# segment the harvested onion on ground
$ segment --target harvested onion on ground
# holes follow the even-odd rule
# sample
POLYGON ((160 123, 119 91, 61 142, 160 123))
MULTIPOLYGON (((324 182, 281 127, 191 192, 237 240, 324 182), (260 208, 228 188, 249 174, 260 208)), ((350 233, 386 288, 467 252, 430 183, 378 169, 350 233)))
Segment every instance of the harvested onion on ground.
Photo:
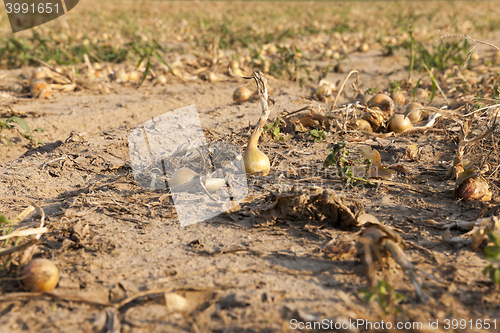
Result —
POLYGON ((392 113, 394 110, 394 102, 388 95, 380 93, 378 93, 370 98, 367 103, 367 106, 371 108, 373 107, 377 107, 381 109, 383 111, 392 113))
POLYGON ((41 291, 49 291, 55 288, 58 282, 59 278, 59 272, 57 266, 51 261, 47 259, 34 259, 26 265, 22 271, 22 282, 24 286, 27 290, 36 292, 41 291))
POLYGON ((409 118, 404 115, 400 114, 397 114, 393 116, 389 125, 389 129, 394 132, 396 133, 400 133, 412 127, 412 124, 409 118))
POLYGON ((410 120, 412 123, 416 123, 423 119, 423 112, 419 109, 424 107, 423 106, 423 105, 419 103, 409 103, 411 104, 406 105, 404 109, 406 115, 410 120))
POLYGON ((240 87, 236 89, 233 94, 233 100, 236 104, 240 104, 248 100, 252 97, 253 93, 249 88, 245 87, 240 87))
MULTIPOLYGON (((252 76, 256 83, 262 107, 262 113, 258 123, 252 134, 243 156, 243 164, 244 164, 246 173, 259 173, 264 176, 268 174, 270 170, 270 162, 268 157, 263 152, 258 149, 257 144, 265 124, 270 113, 268 98, 267 80, 261 71, 255 71, 252 76)), ((230 68, 230 73, 234 75, 231 70, 230 68)), ((251 77, 244 77, 248 79, 251 77)))
POLYGON ((405 98, 403 94, 399 91, 394 91, 391 96, 393 101, 396 103, 403 105, 405 104, 405 98))

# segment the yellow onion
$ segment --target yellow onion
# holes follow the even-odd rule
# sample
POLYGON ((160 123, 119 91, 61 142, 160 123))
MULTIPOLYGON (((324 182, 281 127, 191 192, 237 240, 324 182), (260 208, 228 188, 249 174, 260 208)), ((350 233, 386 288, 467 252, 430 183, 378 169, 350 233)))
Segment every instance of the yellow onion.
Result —
POLYGON ((22 84, 15 82, 17 83, 12 84, 9 88, 10 91, 17 93, 22 93, 24 89, 23 85, 20 85, 22 84))
POLYGON ((359 51, 365 53, 366 51, 367 53, 369 49, 369 45, 366 43, 362 43, 358 48, 359 51))
POLYGON ((200 75, 201 78, 206 81, 211 82, 218 82, 223 81, 223 79, 215 73, 211 71, 208 71, 200 75))
POLYGON ((233 94, 233 100, 236 104, 240 104, 248 100, 252 97, 253 93, 249 88, 245 87, 240 87, 235 90, 233 94))
POLYGON ((405 157, 406 157, 410 159, 415 159, 417 158, 419 153, 419 148, 415 145, 411 144, 407 146, 405 150, 405 157))
POLYGON ((382 128, 384 128, 386 123, 390 118, 388 113, 384 112, 377 107, 371 107, 373 108, 366 110, 368 111, 367 113, 363 115, 362 119, 366 120, 371 126, 373 131, 377 132, 382 128))
POLYGON ((405 115, 399 114, 397 114, 393 116, 389 125, 389 129, 395 133, 399 133, 404 131, 412 127, 412 124, 409 118, 408 119, 405 115))
POLYGON ((181 190, 181 186, 180 185, 186 184, 192 181, 195 177, 199 176, 199 174, 187 167, 183 167, 175 171, 175 172, 169 180, 168 183, 170 188, 176 190, 176 191, 181 190))
POLYGON ((245 167, 246 173, 259 173, 264 176, 268 174, 270 170, 270 162, 268 157, 261 151, 256 147, 252 148, 247 148, 243 155, 243 159, 245 167))
POLYGON ((32 74, 32 78, 35 79, 46 79, 48 76, 47 69, 44 67, 38 67, 32 74))
POLYGON ((415 102, 412 102, 405 106, 404 111, 407 112, 411 111, 418 108, 423 108, 423 105, 419 103, 415 102))
POLYGON ((327 85, 320 85, 316 90, 314 95, 315 99, 316 99, 323 102, 327 102, 327 101, 332 94, 333 92, 331 86, 327 85))
POLYGON ((377 107, 381 109, 382 111, 386 112, 390 112, 394 111, 394 102, 388 95, 380 93, 378 93, 370 98, 367 103, 367 106, 371 108, 373 107, 377 107))
POLYGON ((405 104, 405 98, 403 94, 399 91, 394 91, 391 96, 395 103, 397 103, 403 105, 405 104))
POLYGON ((462 199, 467 202, 474 200, 488 201, 491 200, 492 196, 488 183, 485 178, 473 170, 469 169, 460 174, 457 179, 454 194, 454 199, 462 199))
POLYGON ((127 82, 129 79, 129 74, 122 68, 112 74, 112 79, 118 82, 127 82))
POLYGON ((235 75, 241 76, 245 76, 245 74, 240 68, 236 68, 232 70, 232 73, 235 75))
POLYGON ((27 290, 36 292, 41 291, 49 291, 55 288, 58 282, 59 278, 59 272, 57 266, 51 261, 47 259, 34 259, 25 266, 22 271, 22 281, 24 286, 27 290))
POLYGON ((33 98, 40 98, 47 99, 51 98, 52 90, 50 86, 45 80, 41 79, 35 79, 30 82, 30 93, 33 98))
POLYGON ((372 132, 373 130, 370 123, 365 119, 354 119, 348 126, 354 130, 369 132, 372 132))
POLYGON ((407 105, 406 105, 404 109, 404 111, 406 115, 410 120, 413 123, 420 122, 418 121, 422 120, 423 115, 422 110, 418 110, 418 109, 423 108, 423 105, 419 103, 411 103, 407 105))
POLYGON ((189 305, 187 299, 175 293, 165 293, 165 300, 166 306, 169 311, 180 311, 185 310, 188 306, 189 305))
POLYGON ((140 72, 133 70, 132 71, 128 73, 128 79, 131 81, 136 82, 140 80, 141 78, 140 72))
POLYGON ((206 179, 204 183, 205 188, 210 192, 215 192, 222 188, 226 183, 225 179, 221 178, 208 178, 210 179, 206 179))
POLYGON ((242 76, 246 76, 245 75, 239 66, 239 64, 236 60, 232 60, 229 65, 229 67, 234 75, 242 76))
POLYGON ((239 64, 238 61, 234 60, 232 60, 229 64, 229 68, 231 68, 233 70, 237 68, 239 68, 239 64))
POLYGON ((163 85, 167 83, 167 79, 165 75, 161 74, 159 75, 157 75, 153 80, 153 85, 157 85, 158 84, 163 85))

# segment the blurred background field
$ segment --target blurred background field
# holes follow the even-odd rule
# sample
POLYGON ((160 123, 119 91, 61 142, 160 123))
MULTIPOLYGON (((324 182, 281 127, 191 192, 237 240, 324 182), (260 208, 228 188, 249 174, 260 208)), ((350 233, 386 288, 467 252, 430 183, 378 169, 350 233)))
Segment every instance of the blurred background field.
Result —
POLYGON ((160 48, 165 55, 173 51, 211 53, 215 45, 221 52, 231 52, 231 57, 254 56, 266 44, 284 45, 288 43, 300 43, 309 59, 333 56, 328 50, 352 51, 353 44, 366 42, 375 47, 385 48, 388 52, 408 44, 409 31, 413 31, 417 42, 434 43, 439 40, 441 34, 458 32, 473 35, 477 38, 488 36, 500 28, 497 18, 499 9, 496 2, 471 1, 403 2, 380 1, 372 2, 311 2, 289 1, 276 2, 142 1, 105 1, 85 0, 63 17, 31 30, 12 35, 6 14, 2 11, 0 18, 0 65, 4 68, 17 68, 29 65, 40 65, 32 59, 38 58, 52 64, 77 64, 83 61, 82 55, 86 53, 94 60, 111 62, 138 61, 147 47, 160 48))

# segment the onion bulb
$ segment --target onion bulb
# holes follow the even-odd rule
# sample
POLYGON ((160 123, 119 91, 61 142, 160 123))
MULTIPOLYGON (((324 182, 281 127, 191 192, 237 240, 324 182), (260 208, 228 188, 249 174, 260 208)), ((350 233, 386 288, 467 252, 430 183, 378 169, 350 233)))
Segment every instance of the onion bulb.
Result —
POLYGON ((57 266, 51 261, 47 259, 34 259, 25 266, 22 271, 22 282, 24 286, 27 290, 36 292, 41 291, 49 291, 55 288, 58 282, 59 278, 59 272, 57 266))
POLYGON ((395 133, 399 133, 404 131, 412 127, 412 124, 409 118, 404 115, 400 114, 397 114, 393 116, 389 125, 389 129, 395 133))
POLYGON ((492 196, 488 183, 485 178, 473 170, 469 169, 460 174, 457 179, 455 188, 454 193, 454 199, 462 199, 466 202, 473 200, 487 201, 491 200, 492 196))
POLYGON ((30 93, 33 98, 37 98, 48 99, 51 97, 52 91, 51 87, 45 80, 41 79, 35 79, 31 81, 30 86, 30 93))
POLYGON ((268 174, 270 170, 270 163, 269 159, 263 152, 258 149, 257 145, 260 134, 262 130, 259 125, 256 129, 250 138, 249 143, 243 155, 243 162, 245 167, 246 173, 259 173, 264 176, 268 174))
POLYGON ((403 105, 405 104, 405 98, 403 94, 399 91, 394 91, 391 96, 395 103, 397 103, 403 105))
POLYGON ((161 74, 157 76, 153 79, 153 85, 157 85, 158 84, 163 85, 167 83, 167 79, 165 75, 161 74))
POLYGON ((182 185, 190 182, 196 177, 200 175, 188 167, 183 167, 175 171, 175 172, 169 180, 168 183, 170 188, 176 191, 180 190, 180 185, 182 185))
POLYGON ((112 75, 112 79, 120 83, 121 82, 127 82, 129 79, 129 74, 122 68, 117 71, 115 71, 112 75))
POLYGON ((269 108, 268 95, 267 80, 263 75, 261 71, 255 71, 252 78, 254 78, 257 85, 257 90, 261 102, 262 110, 263 111, 257 125, 252 133, 248 144, 243 155, 243 162, 246 173, 259 173, 264 176, 268 174, 270 170, 270 162, 268 157, 261 151, 257 148, 258 141, 264 129, 265 122, 266 122, 271 111, 269 108))
POLYGON ((234 75, 241 76, 245 76, 245 75, 239 66, 239 65, 238 61, 234 60, 232 60, 229 65, 229 67, 234 75))
POLYGON ((138 82, 141 78, 141 76, 138 71, 134 70, 133 70, 128 73, 128 77, 129 81, 138 82))
POLYGON ((369 51, 369 45, 366 43, 362 43, 358 48, 359 51, 364 53, 369 51))
POLYGON ((419 103, 411 103, 407 105, 406 105, 404 109, 406 115, 410 120, 413 123, 420 122, 418 121, 422 120, 423 115, 421 110, 417 110, 423 107, 423 105, 419 103))
POLYGON ((388 95, 380 93, 378 93, 370 98, 367 103, 367 106, 371 108, 372 107, 379 107, 382 111, 387 112, 392 112, 394 109, 394 102, 388 95))
POLYGON ((240 87, 235 90, 233 94, 233 100, 236 104, 240 104, 250 99, 253 94, 253 93, 249 88, 245 87, 240 87))
POLYGON ((208 178, 210 179, 206 179, 204 183, 205 188, 210 192, 215 192, 222 188, 225 184, 226 186, 226 182, 224 178, 208 178))
POLYGON ((24 89, 24 88, 21 84, 16 82, 17 83, 12 84, 9 89, 11 91, 15 93, 22 93, 24 89))
POLYGON ((233 70, 237 68, 239 68, 239 64, 238 61, 234 60, 232 60, 229 64, 229 68, 231 68, 233 70))
POLYGON ((328 85, 320 85, 316 90, 314 95, 315 99, 320 101, 327 102, 327 101, 332 94, 333 92, 332 88, 328 85))
POLYGON ((270 170, 270 162, 268 157, 261 151, 256 147, 252 149, 252 148, 246 150, 243 155, 243 157, 246 173, 260 173, 264 176, 268 174, 270 170))
POLYGON ((358 119, 351 121, 352 122, 348 126, 354 130, 369 132, 372 132, 373 130, 371 125, 370 122, 365 119, 358 119))

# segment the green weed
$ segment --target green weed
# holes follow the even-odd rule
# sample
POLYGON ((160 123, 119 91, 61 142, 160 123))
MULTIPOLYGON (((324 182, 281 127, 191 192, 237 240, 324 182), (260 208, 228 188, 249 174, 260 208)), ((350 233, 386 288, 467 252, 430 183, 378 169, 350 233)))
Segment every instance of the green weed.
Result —
POLYGON ((285 136, 281 133, 280 132, 280 126, 286 122, 280 117, 277 117, 277 118, 274 123, 270 124, 266 124, 264 128, 266 132, 270 134, 275 141, 280 140, 280 141, 284 141, 285 140, 285 136))
MULTIPOLYGON (((13 128, 17 129, 20 135, 29 140, 32 146, 35 146, 39 144, 43 144, 43 141, 34 137, 29 126, 24 119, 17 117, 13 116, 5 120, 0 119, 0 141, 1 143, 3 138, 11 148, 12 146, 12 141, 5 135, 1 134, 2 130, 6 129, 9 130, 13 128), (14 126, 14 124, 18 124, 21 129, 14 126)), ((44 129, 39 128, 34 131, 44 131, 44 129)))
POLYGON ((500 284, 500 232, 494 231, 489 235, 490 241, 494 244, 484 247, 485 257, 490 263, 483 271, 483 274, 488 276, 492 282, 496 284, 500 284))
MULTIPOLYGON (((338 174, 341 179, 352 187, 358 182, 362 182, 366 184, 371 186, 375 186, 375 184, 366 178, 356 176, 352 166, 359 164, 359 160, 351 161, 349 158, 350 153, 347 147, 347 143, 343 141, 337 143, 330 149, 331 153, 327 157, 323 163, 325 168, 327 168, 332 165, 336 165, 338 174)), ((370 166, 373 161, 368 160, 364 162, 370 166)))
POLYGON ((396 81, 391 81, 390 86, 389 84, 388 92, 390 93, 397 92, 401 91, 401 86, 400 82, 396 81))
POLYGON ((298 82, 301 87, 308 81, 312 81, 310 74, 310 68, 307 60, 303 60, 303 52, 295 46, 287 47, 283 47, 277 46, 278 54, 272 58, 269 68, 269 73, 274 76, 280 78, 286 77, 285 78, 298 82), (305 72, 306 77, 301 76, 305 72))
POLYGON ((427 73, 427 74, 421 77, 417 82, 413 91, 413 101, 415 101, 417 89, 419 86, 422 79, 428 75, 431 79, 432 83, 431 90, 430 99, 430 103, 432 102, 435 95, 436 89, 439 90, 439 91, 445 100, 447 104, 451 104, 450 103, 440 86, 435 76, 434 75, 432 70, 430 69, 424 64, 424 68, 426 69, 427 73))
POLYGON ((360 290, 363 295, 363 300, 367 302, 371 302, 376 301, 379 305, 386 315, 393 315, 402 311, 398 306, 401 303, 407 301, 407 297, 404 295, 395 291, 394 287, 390 284, 384 279, 380 281, 374 292, 370 291, 368 288, 360 290))
POLYGON ((323 130, 314 129, 310 131, 309 136, 313 138, 315 142, 321 142, 327 138, 327 132, 326 132, 323 130))
POLYGON ((160 53, 165 51, 157 41, 155 40, 145 42, 141 39, 137 39, 127 45, 137 54, 140 55, 140 59, 137 64, 137 68, 141 65, 143 61, 146 61, 146 68, 139 86, 142 84, 147 77, 153 64, 152 65, 151 59, 154 57, 161 63, 165 65, 174 76, 175 75, 171 68, 163 59, 160 55, 160 53))
POLYGON ((426 68, 434 68, 441 72, 454 65, 462 65, 467 58, 468 57, 469 43, 467 39, 465 39, 461 42, 457 40, 453 41, 442 41, 437 45, 432 43, 429 48, 420 42, 415 40, 412 32, 410 32, 410 40, 403 43, 402 46, 410 51, 409 55, 407 56, 410 62, 409 70, 420 70, 426 68))

